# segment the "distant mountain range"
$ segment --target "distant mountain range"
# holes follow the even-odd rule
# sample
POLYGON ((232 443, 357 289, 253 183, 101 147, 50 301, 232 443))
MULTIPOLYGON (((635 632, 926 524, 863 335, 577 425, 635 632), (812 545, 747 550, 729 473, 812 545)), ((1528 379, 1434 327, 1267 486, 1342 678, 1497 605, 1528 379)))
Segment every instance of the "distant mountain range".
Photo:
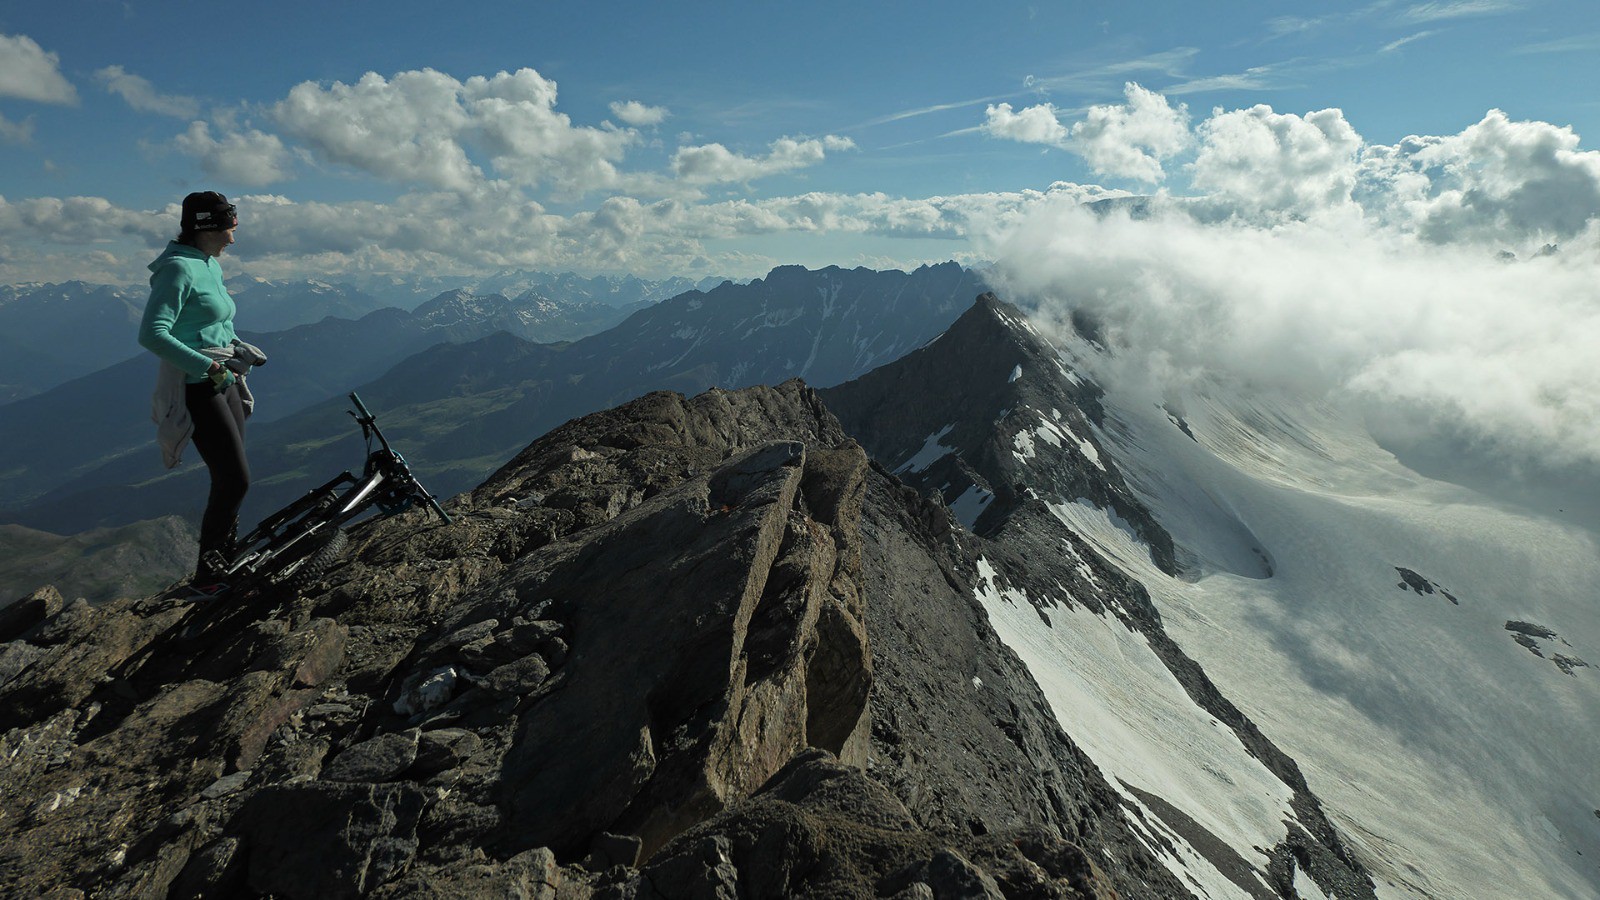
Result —
POLYGON ((460 289, 479 295, 496 294, 521 300, 524 296, 577 302, 588 301, 618 307, 659 301, 692 290, 709 290, 728 279, 718 276, 694 280, 678 277, 659 279, 641 279, 634 276, 583 276, 572 273, 550 273, 522 270, 508 270, 484 277, 442 276, 350 276, 347 280, 359 290, 380 298, 388 305, 409 309, 444 292, 460 289))
MULTIPOLYGON (((447 495, 471 486, 517 451, 525 436, 655 389, 700 390, 778 382, 798 374, 819 385, 837 384, 896 357, 939 334, 983 288, 979 277, 953 262, 905 272, 782 267, 747 285, 725 282, 708 292, 691 291, 641 310, 610 330, 570 344, 536 344, 504 331, 464 344, 439 344, 394 363, 405 342, 385 334, 415 335, 416 323, 476 321, 465 311, 503 312, 501 301, 448 294, 409 317, 395 309, 374 314, 385 326, 329 322, 290 331, 265 345, 272 359, 253 382, 265 410, 282 383, 301 396, 330 397, 356 387, 434 490, 447 495)), ((5 519, 65 534, 165 514, 193 515, 203 504, 205 473, 199 466, 164 475, 158 471, 138 369, 122 368, 1 409, 0 428, 21 438, 0 450, 0 496, 11 509, 5 519), (83 443, 78 417, 101 422, 95 443, 83 443), (79 410, 69 421, 59 411, 79 410), (107 385, 120 393, 112 404, 107 385)), ((247 500, 246 519, 259 515, 360 460, 341 398, 313 406, 287 420, 265 418, 250 431, 251 462, 256 481, 247 500)))
MULTIPOLYGON (((687 291, 714 287, 725 279, 647 279, 515 271, 479 278, 456 277, 394 278, 368 276, 347 281, 312 280, 278 281, 242 275, 228 280, 228 289, 240 307, 239 327, 257 335, 320 322, 329 317, 355 321, 388 306, 409 312, 444 294, 456 292, 483 298, 499 295, 510 309, 499 326, 530 339, 546 341, 570 340, 608 327, 639 307, 687 291)), ((134 339, 149 292, 143 284, 115 286, 70 282, 0 285, 0 405, 44 392, 69 380, 145 353, 134 339)))
MULTIPOLYGON (((501 331, 529 341, 556 342, 574 339, 612 327, 646 302, 620 308, 591 300, 554 300, 527 293, 515 301, 500 295, 477 295, 458 289, 441 295, 409 312, 389 306, 353 320, 331 316, 279 332, 241 331, 241 336, 265 348, 270 360, 252 381, 258 412, 257 425, 282 418, 374 378, 408 356, 440 343, 473 341, 501 331)), ((158 362, 142 349, 137 355, 89 374, 80 374, 51 389, 0 407, 0 429, 15 438, 0 444, 0 505, 13 505, 111 459, 149 447, 153 434, 147 411, 158 362), (94 440, 83 437, 92 427, 94 440)))
POLYGON ((46 584, 52 584, 66 596, 101 603, 117 598, 153 594, 194 571, 197 530, 181 517, 169 516, 106 529, 96 529, 65 537, 12 524, 0 525, 0 606, 46 584))

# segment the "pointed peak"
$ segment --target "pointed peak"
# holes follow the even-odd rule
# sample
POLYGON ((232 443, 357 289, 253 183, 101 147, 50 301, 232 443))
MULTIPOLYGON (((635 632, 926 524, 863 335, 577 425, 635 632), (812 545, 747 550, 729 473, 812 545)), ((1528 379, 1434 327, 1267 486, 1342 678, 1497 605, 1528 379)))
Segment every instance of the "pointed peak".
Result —
POLYGON ((1002 300, 992 291, 987 291, 977 296, 972 306, 953 323, 940 338, 955 335, 958 341, 981 340, 985 342, 994 340, 996 331, 1004 332, 1021 345, 1039 348, 1053 354, 1045 340, 1028 321, 1027 315, 1017 307, 1002 300))

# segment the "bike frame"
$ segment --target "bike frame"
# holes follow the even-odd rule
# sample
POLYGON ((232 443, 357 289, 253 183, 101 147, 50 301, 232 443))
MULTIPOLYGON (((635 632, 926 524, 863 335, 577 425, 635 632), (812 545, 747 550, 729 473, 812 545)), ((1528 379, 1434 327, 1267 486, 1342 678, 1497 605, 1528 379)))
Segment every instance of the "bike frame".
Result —
POLYGON ((328 536, 376 506, 382 518, 400 513, 418 501, 424 501, 448 526, 452 521, 433 495, 429 494, 411 472, 403 457, 392 448, 356 392, 348 394, 356 409, 348 412, 361 427, 369 450, 361 477, 345 471, 267 518, 239 542, 244 551, 218 568, 230 577, 259 575, 269 570, 277 560, 296 547, 310 546, 320 536, 328 536), (380 446, 372 448, 374 438, 380 446))

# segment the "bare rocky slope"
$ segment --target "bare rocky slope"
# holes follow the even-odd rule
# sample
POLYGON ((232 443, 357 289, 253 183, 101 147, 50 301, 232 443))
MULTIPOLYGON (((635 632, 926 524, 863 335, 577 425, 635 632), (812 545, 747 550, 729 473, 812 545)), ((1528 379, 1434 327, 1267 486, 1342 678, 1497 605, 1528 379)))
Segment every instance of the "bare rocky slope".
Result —
POLYGON ((6 609, 0 628, 0 891, 9 895, 387 897, 1185 896, 1183 889, 1131 835, 1105 782, 1058 728, 1019 663, 996 641, 972 599, 972 560, 943 505, 925 500, 873 465, 806 386, 796 383, 684 398, 664 392, 570 423, 535 443, 476 490, 452 501, 453 527, 411 513, 358 529, 351 557, 303 596, 267 592, 203 606, 149 598, 92 607, 44 590, 6 609))
MULTIPOLYGON (((450 501, 450 527, 413 512, 356 528, 348 557, 303 594, 263 591, 201 606, 154 597, 93 607, 44 589, 0 612, 0 894, 74 896, 700 898, 859 897, 1167 898, 1203 895, 1149 817, 1182 818, 1158 796, 1134 805, 1065 731, 1027 664, 999 637, 981 600, 1000 581, 1025 587, 1034 568, 1156 637, 1161 627, 1140 588, 1083 549, 1089 577, 1051 559, 1059 534, 1023 525, 1039 506, 1024 473, 962 455, 969 482, 1010 485, 976 535, 961 526, 932 482, 918 491, 869 456, 808 386, 793 382, 685 397, 663 391, 567 423, 529 446, 476 489, 450 501)), ((1234 867, 1255 896, 1297 897, 1297 871, 1341 897, 1371 896, 1365 875, 1344 853, 1304 785, 1269 872, 1234 867)), ((927 423, 890 417, 896 377, 923 387, 990 376, 949 366, 889 377, 840 402, 855 417, 879 408, 883 426, 862 439, 885 459, 927 423)), ((989 340, 995 364, 1009 369, 1017 338, 990 297, 928 349, 989 340)), ((1291 781, 1299 772, 1192 667, 1188 689, 1291 781)), ((1115 477, 1083 471, 1062 482, 1131 515, 1164 557, 1159 530, 1115 477)), ((1204 846, 1227 866, 1229 849, 1204 846)), ((1204 829, 1179 825, 1198 844, 1204 829)))

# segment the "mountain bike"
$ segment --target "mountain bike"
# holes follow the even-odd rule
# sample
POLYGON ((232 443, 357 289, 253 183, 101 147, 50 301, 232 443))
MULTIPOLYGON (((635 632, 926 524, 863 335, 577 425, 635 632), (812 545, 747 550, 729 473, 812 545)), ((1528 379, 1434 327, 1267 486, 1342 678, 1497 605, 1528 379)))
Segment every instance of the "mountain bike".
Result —
POLYGON ((380 518, 395 515, 423 503, 448 525, 453 522, 436 499, 419 482, 400 453, 393 449, 356 392, 348 395, 355 408, 347 411, 361 428, 368 452, 361 477, 346 471, 263 520, 255 529, 238 541, 234 557, 230 560, 217 553, 207 562, 227 580, 236 583, 256 582, 304 589, 342 556, 349 543, 345 527, 375 507, 380 518))

